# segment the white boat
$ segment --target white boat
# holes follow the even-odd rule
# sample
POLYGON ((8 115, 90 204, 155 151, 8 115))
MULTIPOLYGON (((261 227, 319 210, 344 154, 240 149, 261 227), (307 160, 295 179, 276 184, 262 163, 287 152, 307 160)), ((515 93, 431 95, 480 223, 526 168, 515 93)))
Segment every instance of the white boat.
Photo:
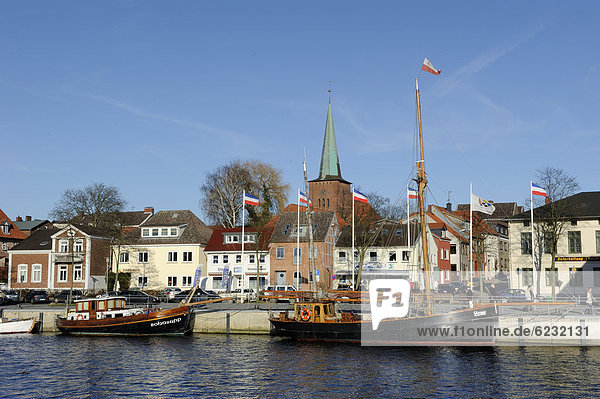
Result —
POLYGON ((36 326, 36 320, 35 318, 23 320, 10 320, 6 318, 0 318, 0 334, 10 334, 31 333, 35 332, 36 326))

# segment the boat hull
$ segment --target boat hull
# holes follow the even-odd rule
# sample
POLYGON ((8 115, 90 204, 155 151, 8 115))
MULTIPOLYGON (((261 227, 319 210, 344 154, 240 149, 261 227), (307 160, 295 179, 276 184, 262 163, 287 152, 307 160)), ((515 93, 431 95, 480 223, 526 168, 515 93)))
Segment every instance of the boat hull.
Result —
POLYGON ((465 309, 431 316, 413 317, 397 319, 390 319, 381 321, 377 330, 373 330, 371 322, 367 320, 312 322, 306 322, 289 319, 271 318, 271 335, 288 337, 303 340, 356 343, 373 346, 440 346, 444 345, 459 346, 490 346, 495 344, 495 340, 489 329, 497 325, 497 309, 493 304, 472 309, 465 309), (468 332, 475 332, 483 327, 483 334, 479 335, 475 334, 470 336, 468 332), (433 335, 441 331, 447 332, 447 334, 433 335))
POLYGON ((27 320, 5 321, 0 323, 0 334, 18 334, 31 333, 35 333, 38 325, 35 319, 29 319, 27 320))
POLYGON ((59 330, 62 334, 85 335, 106 335, 137 336, 174 335, 178 336, 191 334, 193 331, 193 312, 191 308, 186 306, 176 308, 158 311, 148 311, 147 313, 115 318, 92 320, 67 320, 59 316, 56 323, 59 330))

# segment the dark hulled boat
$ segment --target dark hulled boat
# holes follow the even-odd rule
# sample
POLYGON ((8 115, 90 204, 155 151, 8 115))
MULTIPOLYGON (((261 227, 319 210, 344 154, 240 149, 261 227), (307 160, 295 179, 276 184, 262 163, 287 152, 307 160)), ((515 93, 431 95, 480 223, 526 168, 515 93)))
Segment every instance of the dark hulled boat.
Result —
POLYGON ((60 315, 56 321, 57 328, 64 334, 89 335, 184 335, 191 334, 193 327, 193 312, 191 307, 187 305, 182 305, 175 308, 163 310, 156 308, 145 307, 135 308, 126 308, 126 299, 122 297, 102 297, 75 301, 76 307, 74 312, 69 312, 66 317, 60 315))

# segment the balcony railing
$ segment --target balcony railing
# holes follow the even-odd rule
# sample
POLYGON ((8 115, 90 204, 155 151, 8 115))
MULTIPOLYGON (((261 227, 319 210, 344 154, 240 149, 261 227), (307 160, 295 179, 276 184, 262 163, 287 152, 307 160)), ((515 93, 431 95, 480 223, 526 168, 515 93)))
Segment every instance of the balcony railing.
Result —
POLYGON ((85 260, 83 254, 79 253, 72 254, 70 253, 54 253, 52 254, 53 262, 60 263, 69 263, 73 261, 75 263, 81 263, 85 260))

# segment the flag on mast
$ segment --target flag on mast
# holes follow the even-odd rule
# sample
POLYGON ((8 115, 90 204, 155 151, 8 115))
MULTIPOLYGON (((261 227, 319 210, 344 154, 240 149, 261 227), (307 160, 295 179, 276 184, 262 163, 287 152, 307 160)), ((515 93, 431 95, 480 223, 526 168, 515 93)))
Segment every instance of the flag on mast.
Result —
POLYGON ((244 204, 256 206, 260 205, 259 204, 259 198, 246 193, 244 193, 244 204))
POLYGON ((353 196, 354 200, 365 203, 368 203, 368 199, 366 196, 355 189, 353 189, 353 196))
POLYGON ((308 199, 306 195, 301 191, 299 191, 298 204, 301 206, 308 206, 308 199))
POLYGON ((407 195, 408 199, 418 199, 418 195, 417 190, 410 187, 407 187, 407 195))
POLYGON ((493 214, 495 210, 495 206, 491 203, 473 194, 471 194, 471 207, 473 211, 478 211, 489 215, 493 214))
POLYGON ((441 73, 441 69, 436 69, 430 61, 426 58, 425 57, 421 70, 428 72, 429 72, 435 75, 439 75, 441 73))
POLYGON ((547 196, 547 193, 545 189, 544 189, 540 186, 534 183, 531 183, 531 194, 545 197, 547 196))

